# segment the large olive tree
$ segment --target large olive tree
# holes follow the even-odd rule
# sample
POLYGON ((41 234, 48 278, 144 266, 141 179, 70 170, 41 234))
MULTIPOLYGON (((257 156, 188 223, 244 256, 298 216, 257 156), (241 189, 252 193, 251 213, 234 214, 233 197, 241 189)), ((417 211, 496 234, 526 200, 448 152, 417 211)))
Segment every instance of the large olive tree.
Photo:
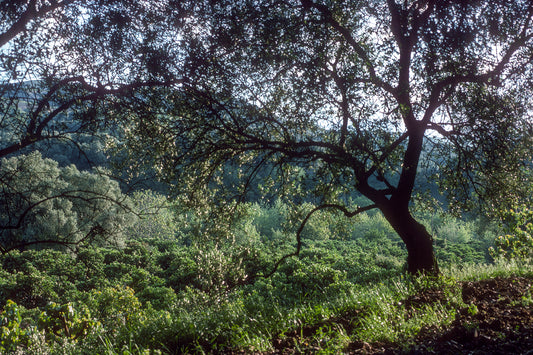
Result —
MULTIPOLYGON (((161 48, 153 75, 184 80, 170 90, 161 90, 151 98, 153 107, 165 107, 165 114, 147 116, 146 110, 137 115, 137 124, 130 132, 130 138, 149 136, 151 152, 164 174, 185 183, 187 189, 216 185, 226 161, 239 162, 244 188, 261 167, 271 160, 280 167, 289 164, 307 167, 319 181, 315 191, 323 197, 322 202, 314 211, 327 208, 339 210, 349 217, 372 208, 379 209, 403 240, 408 251, 408 271, 413 272, 438 272, 431 236, 410 210, 419 172, 424 165, 438 167, 438 184, 455 205, 471 202, 496 207, 512 203, 518 198, 530 163, 530 132, 531 62, 533 58, 533 4, 529 1, 419 1, 234 0, 220 1, 169 2, 165 8, 166 22, 158 24, 159 32, 152 37, 161 48), (341 197, 356 190, 372 202, 351 210, 341 197)), ((132 146, 142 151, 148 142, 134 139, 132 146)))
MULTIPOLYGON (((323 198, 316 209, 336 209, 348 216, 373 208, 379 209, 404 241, 408 252, 408 271, 438 272, 430 233, 413 217, 410 209, 419 173, 424 164, 439 167, 438 183, 454 205, 470 202, 496 207, 513 202, 520 194, 530 161, 529 148, 531 63, 533 56, 533 5, 528 0, 464 1, 460 0, 350 1, 304 0, 206 0, 166 2, 121 1, 80 3, 61 33, 66 35, 54 64, 56 83, 70 83, 74 92, 60 97, 76 98, 69 107, 85 102, 97 108, 106 103, 105 116, 91 115, 86 117, 119 119, 121 136, 137 154, 137 162, 145 158, 182 191, 202 190, 205 186, 224 186, 224 170, 230 162, 242 181, 243 193, 264 166, 276 166, 280 185, 290 181, 289 167, 304 167, 317 181, 312 191, 323 198), (371 202, 353 209, 342 201, 356 190, 371 202)), ((40 118, 47 106, 40 101, 35 107, 40 118)), ((298 230, 297 253, 301 244, 299 236, 307 217, 298 230)), ((53 85, 50 94, 60 93, 53 85)), ((47 123, 46 118, 33 121, 47 123)))

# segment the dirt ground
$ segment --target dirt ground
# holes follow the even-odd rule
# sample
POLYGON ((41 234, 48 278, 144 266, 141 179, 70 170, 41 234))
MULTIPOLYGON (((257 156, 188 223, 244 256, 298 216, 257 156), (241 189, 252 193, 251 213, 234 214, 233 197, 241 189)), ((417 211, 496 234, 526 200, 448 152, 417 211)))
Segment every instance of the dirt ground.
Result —
MULTIPOLYGON (((518 277, 500 278, 462 283, 462 299, 469 306, 457 310, 456 319, 447 329, 424 329, 412 343, 416 345, 356 342, 349 345, 344 354, 374 354, 390 355, 405 354, 418 355, 427 354, 512 355, 533 355, 533 279, 518 277)), ((311 336, 315 328, 304 328, 300 333, 286 334, 284 338, 274 340, 275 351, 267 353, 279 355, 324 353, 318 348, 295 349, 294 343, 298 338, 311 336)), ((422 304, 443 299, 445 293, 440 290, 431 289, 413 296, 405 301, 405 305, 414 309, 422 304)), ((354 314, 335 319, 335 323, 340 323, 347 329, 358 314, 354 314)), ((228 354, 244 354, 244 352, 228 352, 228 354)))
MULTIPOLYGON (((428 329, 422 332, 415 341, 416 345, 408 349, 403 349, 399 344, 376 344, 360 343, 351 345, 348 353, 355 354, 483 354, 522 354, 533 355, 533 280, 525 278, 499 278, 474 282, 466 282, 462 284, 462 293, 463 301, 471 306, 459 310, 455 321, 448 329, 439 331, 428 329)), ((418 295, 417 301, 430 301, 433 295, 418 295)))

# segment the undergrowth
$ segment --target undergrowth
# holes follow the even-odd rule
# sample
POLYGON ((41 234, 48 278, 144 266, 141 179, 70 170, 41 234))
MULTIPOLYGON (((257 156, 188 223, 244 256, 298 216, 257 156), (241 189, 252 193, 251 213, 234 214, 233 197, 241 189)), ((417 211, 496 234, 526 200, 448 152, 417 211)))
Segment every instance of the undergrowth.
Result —
MULTIPOLYGON (((252 352, 267 352, 284 347, 307 353, 341 353, 353 342, 374 342, 402 344, 406 347, 411 346, 415 336, 425 329, 442 329, 454 321, 457 309, 468 307, 461 300, 461 281, 512 276, 533 277, 530 264, 525 262, 508 262, 500 261, 492 265, 451 266, 444 269, 440 278, 396 276, 363 286, 345 282, 336 285, 336 292, 323 297, 301 294, 297 297, 288 298, 280 292, 281 285, 267 279, 223 295, 209 295, 197 290, 187 289, 180 293, 176 302, 164 310, 156 310, 150 307, 141 308, 131 290, 112 290, 106 296, 106 302, 115 303, 114 310, 108 310, 111 320, 97 319, 84 338, 58 337, 52 342, 41 328, 29 326, 24 327, 25 343, 10 348, 10 353, 65 354, 101 353, 106 354, 165 354, 239 351, 252 352), (125 310, 129 312, 126 318, 120 318, 125 310), (112 301, 113 292, 117 297, 112 301)), ((24 316, 29 317, 31 312, 20 305, 14 322, 24 323, 24 316)), ((2 321, 4 328, 3 340, 7 340, 5 328, 14 325, 6 321, 9 315, 4 312, 2 321)), ((72 325, 80 317, 82 308, 73 306, 72 325)), ((86 309, 82 316, 89 317, 86 309)))
MULTIPOLYGON (((187 215, 176 239, 139 237, 131 240, 121 250, 99 247, 80 249, 75 256, 60 251, 44 250, 15 251, 0 257, 0 352, 20 354, 160 354, 246 352, 269 352, 288 348, 301 353, 341 353, 355 343, 394 343, 409 347, 417 335, 426 330, 439 331, 454 322, 458 310, 469 306, 462 302, 461 282, 499 277, 520 276, 533 277, 531 260, 511 261, 499 259, 490 264, 482 252, 493 235, 477 233, 472 223, 466 230, 458 220, 428 220, 428 227, 437 235, 436 246, 442 273, 439 277, 412 277, 405 274, 406 251, 399 239, 379 214, 366 214, 361 217, 361 224, 348 235, 332 227, 344 225, 345 220, 315 219, 299 256, 286 259, 271 277, 262 277, 282 255, 293 250, 291 234, 279 226, 285 224, 282 206, 268 209, 252 206, 258 220, 245 220, 241 229, 236 230, 229 245, 207 242, 187 215), (454 232, 464 230, 460 237, 454 232)), ((531 304, 531 297, 526 297, 522 302, 531 304)))

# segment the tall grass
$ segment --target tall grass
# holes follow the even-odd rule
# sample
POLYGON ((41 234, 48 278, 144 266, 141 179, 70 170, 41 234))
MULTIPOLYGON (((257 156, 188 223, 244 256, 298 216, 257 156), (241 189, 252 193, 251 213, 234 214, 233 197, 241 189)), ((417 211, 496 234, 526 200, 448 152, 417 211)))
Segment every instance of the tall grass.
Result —
MULTIPOLYGON (((337 352, 342 348, 355 341, 393 343, 409 346, 423 329, 443 329, 454 321, 457 309, 468 306, 461 301, 461 281, 476 280, 497 277, 524 276, 533 277, 531 264, 513 261, 509 262, 500 261, 492 265, 449 266, 443 270, 443 276, 437 279, 427 278, 393 277, 382 282, 362 287, 354 285, 347 287, 340 293, 325 300, 308 299, 298 304, 287 305, 277 304, 261 309, 255 308, 255 314, 248 313, 244 308, 239 319, 224 318, 226 322, 238 321, 243 322, 233 330, 239 329, 239 335, 235 338, 236 332, 228 339, 226 345, 243 350, 266 351, 272 350, 273 338, 293 337, 291 345, 305 352, 305 346, 327 352, 337 352), (443 297, 427 303, 423 302, 416 305, 408 305, 407 299, 429 290, 436 290, 443 293, 443 297), (267 314, 275 309, 276 314, 267 314)), ((281 300, 271 299, 274 303, 281 300)))
POLYGON ((520 260, 514 259, 510 260, 502 259, 497 259, 494 263, 488 264, 468 264, 460 265, 454 264, 443 268, 442 273, 458 280, 465 281, 479 280, 500 277, 522 276, 527 277, 533 277, 533 260, 520 260))

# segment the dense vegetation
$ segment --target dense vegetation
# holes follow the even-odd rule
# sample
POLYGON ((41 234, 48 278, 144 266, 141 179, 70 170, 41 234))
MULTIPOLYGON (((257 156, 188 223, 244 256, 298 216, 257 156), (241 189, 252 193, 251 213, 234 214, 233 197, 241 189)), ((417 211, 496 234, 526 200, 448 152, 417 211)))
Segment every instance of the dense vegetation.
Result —
MULTIPOLYGON (((155 192, 139 191, 131 195, 134 204, 145 212, 124 234, 120 248, 89 243, 80 245, 75 253, 47 248, 12 251, 1 256, 0 301, 3 305, 1 345, 5 351, 27 351, 31 353, 139 353, 150 350, 158 350, 164 353, 243 350, 270 351, 280 344, 304 351, 326 350, 336 352, 356 341, 406 342, 428 326, 442 327, 453 322, 457 309, 469 306, 462 303, 458 281, 474 277, 483 269, 486 276, 524 274, 530 267, 525 258, 514 266, 500 258, 495 266, 488 247, 501 254, 531 250, 531 236, 527 247, 506 248, 498 236, 498 225, 488 227, 485 221, 463 220, 451 216, 444 211, 426 211, 419 216, 436 237, 436 252, 447 275, 436 280, 405 278, 405 247, 380 213, 364 213, 354 220, 348 220, 341 214, 319 213, 310 220, 303 235, 305 245, 299 258, 290 258, 269 278, 260 277, 269 272, 278 258, 292 249, 294 229, 286 202, 279 200, 268 206, 257 203, 245 203, 238 208, 238 217, 229 228, 218 227, 216 236, 206 235, 209 213, 186 212, 155 192), (446 296, 439 302, 417 309, 414 315, 402 302, 428 286, 446 289, 446 296)), ((531 219, 525 224, 521 222, 511 226, 515 232, 525 225, 530 229, 531 219)))
POLYGON ((490 341, 530 337, 531 328, 533 233, 532 186, 533 3, 529 1, 462 1, 194 0, 148 2, 143 0, 0 0, 0 352, 17 354, 288 353, 335 353, 386 347, 407 351, 426 338, 425 350, 440 348, 435 339, 454 334, 478 339, 490 311, 505 313, 508 305, 525 323, 502 318, 499 328, 491 328, 490 341), (477 289, 495 288, 486 298, 477 289), (509 277, 483 283, 476 279, 509 277))

